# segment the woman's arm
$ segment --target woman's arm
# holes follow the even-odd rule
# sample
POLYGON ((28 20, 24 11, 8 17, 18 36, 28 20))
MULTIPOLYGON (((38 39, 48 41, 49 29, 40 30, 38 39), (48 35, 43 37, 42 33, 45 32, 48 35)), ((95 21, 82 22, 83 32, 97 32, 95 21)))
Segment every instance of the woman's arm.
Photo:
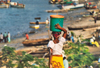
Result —
POLYGON ((63 29, 58 23, 57 25, 56 23, 55 28, 59 29, 64 32, 63 36, 65 39, 67 35, 67 31, 64 27, 63 29))

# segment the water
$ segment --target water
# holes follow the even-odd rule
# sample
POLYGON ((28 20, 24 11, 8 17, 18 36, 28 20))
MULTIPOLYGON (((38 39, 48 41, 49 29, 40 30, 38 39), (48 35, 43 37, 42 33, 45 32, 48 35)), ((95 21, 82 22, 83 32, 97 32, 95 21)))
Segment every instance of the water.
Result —
POLYGON ((22 34, 31 30, 33 29, 29 28, 29 22, 34 22, 37 21, 33 18, 37 17, 41 17, 41 20, 40 21, 42 22, 46 20, 48 16, 48 19, 51 14, 56 14, 54 13, 48 13, 44 10, 58 9, 56 6, 56 5, 49 4, 48 1, 49 0, 12 0, 12 2, 17 2, 25 4, 25 8, 24 9, 20 9, 11 7, 7 9, 7 8, 0 9, 0 32, 4 33, 5 32, 10 32, 12 37, 13 37, 18 34, 22 34))
MULTIPOLYGON (((29 22, 33 22, 37 21, 33 18, 37 17, 41 17, 41 20, 39 21, 43 22, 48 18, 46 17, 50 18, 50 15, 55 14, 57 13, 48 13, 44 10, 51 10, 58 9, 57 5, 49 4, 49 2, 48 2, 49 0, 12 0, 12 2, 17 2, 25 4, 25 8, 21 9, 11 7, 7 9, 7 8, 0 9, 0 34, 2 31, 2 33, 6 32, 10 32, 11 34, 11 38, 19 37, 26 33, 27 32, 31 31, 33 29, 28 27, 30 26, 29 22)), ((45 31, 46 28, 44 26, 46 25, 40 25, 40 30, 41 32, 45 31)), ((75 11, 71 13, 68 13, 69 15, 71 14, 72 17, 72 13, 78 12, 76 13, 82 12, 78 10, 80 12, 75 11)), ((67 15, 67 13, 59 13, 59 14, 63 15, 67 15)), ((84 11, 82 9, 83 13, 84 11)))

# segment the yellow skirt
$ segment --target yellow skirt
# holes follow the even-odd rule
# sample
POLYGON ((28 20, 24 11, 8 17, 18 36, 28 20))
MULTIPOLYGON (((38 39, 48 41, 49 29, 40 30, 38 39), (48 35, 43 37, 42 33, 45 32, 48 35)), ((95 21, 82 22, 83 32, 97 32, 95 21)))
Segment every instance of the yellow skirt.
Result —
POLYGON ((64 68, 63 59, 62 55, 52 55, 52 60, 51 61, 53 68, 64 68))

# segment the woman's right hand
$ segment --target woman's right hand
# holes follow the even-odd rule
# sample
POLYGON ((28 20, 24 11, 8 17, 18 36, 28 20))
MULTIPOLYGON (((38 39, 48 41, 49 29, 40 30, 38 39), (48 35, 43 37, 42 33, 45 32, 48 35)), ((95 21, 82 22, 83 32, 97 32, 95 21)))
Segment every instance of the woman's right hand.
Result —
POLYGON ((60 28, 62 27, 57 23, 55 26, 55 28, 59 29, 60 28))

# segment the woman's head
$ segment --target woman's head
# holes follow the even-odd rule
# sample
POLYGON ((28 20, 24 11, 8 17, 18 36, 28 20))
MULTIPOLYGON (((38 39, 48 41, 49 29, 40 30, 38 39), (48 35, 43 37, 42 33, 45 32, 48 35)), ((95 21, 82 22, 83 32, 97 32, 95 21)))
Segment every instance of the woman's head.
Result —
POLYGON ((59 37, 61 33, 62 32, 52 32, 53 37, 55 38, 59 38, 59 37))

